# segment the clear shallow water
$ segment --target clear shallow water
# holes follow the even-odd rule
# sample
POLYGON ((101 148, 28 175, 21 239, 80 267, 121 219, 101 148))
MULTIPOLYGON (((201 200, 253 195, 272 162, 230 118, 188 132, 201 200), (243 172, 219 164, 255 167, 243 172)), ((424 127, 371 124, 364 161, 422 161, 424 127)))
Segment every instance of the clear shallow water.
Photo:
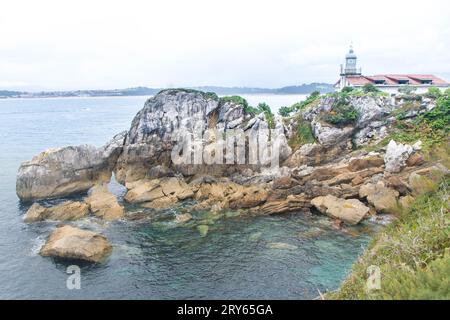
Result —
MULTIPOLYGON (((0 138, 3 143, 0 159, 0 299, 29 298, 57 299, 66 298, 136 298, 149 299, 180 298, 273 298, 299 299, 316 297, 319 288, 322 292, 336 288, 368 241, 367 226, 360 226, 348 233, 332 230, 328 219, 320 216, 306 216, 302 214, 249 218, 236 217, 220 219, 211 224, 207 237, 201 237, 195 226, 176 227, 169 222, 133 221, 120 221, 107 223, 94 219, 78 221, 76 225, 105 233, 115 248, 106 263, 94 265, 81 264, 81 290, 66 290, 66 267, 72 263, 38 256, 37 252, 56 223, 48 222, 26 224, 21 220, 28 207, 20 203, 15 193, 15 175, 21 162, 50 147, 88 143, 101 146, 116 133, 128 129, 133 117, 144 104, 146 97, 122 97, 118 98, 80 98, 0 100, 0 138), (280 249, 274 243, 289 244, 288 249, 280 249)), ((282 105, 291 104, 299 100, 298 96, 284 96, 282 105)), ((270 97, 251 97, 275 106, 279 100, 270 102, 270 97)), ((121 186, 112 184, 111 188, 119 195, 123 192, 121 186)))

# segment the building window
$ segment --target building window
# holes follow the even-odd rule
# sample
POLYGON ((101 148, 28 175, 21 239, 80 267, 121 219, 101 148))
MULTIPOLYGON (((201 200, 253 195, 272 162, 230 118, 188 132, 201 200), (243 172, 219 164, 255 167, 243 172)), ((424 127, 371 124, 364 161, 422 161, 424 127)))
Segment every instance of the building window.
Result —
POLYGON ((409 84, 409 80, 398 80, 398 84, 409 84))
POLYGON ((421 80, 421 83, 424 84, 432 84, 432 80, 431 79, 427 79, 425 80, 421 80))

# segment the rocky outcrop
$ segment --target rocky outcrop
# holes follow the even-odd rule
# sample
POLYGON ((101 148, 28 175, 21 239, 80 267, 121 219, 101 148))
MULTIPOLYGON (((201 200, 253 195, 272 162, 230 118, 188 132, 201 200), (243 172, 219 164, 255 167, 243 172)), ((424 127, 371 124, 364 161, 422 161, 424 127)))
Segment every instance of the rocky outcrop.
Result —
POLYGON ((249 212, 255 215, 265 215, 278 214, 292 212, 303 212, 301 213, 309 212, 311 206, 310 201, 305 195, 301 194, 299 195, 290 195, 285 198, 287 199, 280 200, 268 201, 262 205, 250 209, 249 212))
MULTIPOLYGON (((239 129, 246 134, 257 136, 261 132, 269 127, 263 114, 253 117, 246 113, 244 106, 230 100, 220 100, 215 95, 189 90, 175 89, 163 91, 147 101, 144 107, 136 116, 133 121, 122 152, 115 168, 116 177, 121 183, 132 182, 156 175, 148 173, 157 165, 185 176, 192 176, 196 174, 208 174, 218 176, 228 176, 235 172, 243 170, 250 166, 257 168, 266 164, 265 162, 255 163, 238 163, 238 147, 234 151, 234 156, 226 158, 216 154, 215 148, 225 149, 227 133, 231 130, 239 129), (202 150, 200 158, 191 159, 191 151, 202 150)), ((278 143, 281 162, 290 154, 291 150, 287 144, 284 127, 280 120, 276 122, 271 139, 278 143)))
POLYGON ((19 198, 24 201, 29 201, 39 199, 61 197, 75 193, 84 192, 96 184, 109 181, 111 177, 111 173, 122 147, 123 142, 125 138, 125 132, 118 135, 110 142, 102 148, 98 148, 88 145, 72 146, 47 150, 32 158, 32 160, 22 163, 18 171, 16 185, 16 191, 19 198))
POLYGON ((406 165, 407 161, 414 152, 420 149, 421 142, 416 143, 413 147, 407 144, 396 143, 394 140, 391 140, 387 146, 386 152, 384 158, 386 167, 386 171, 394 173, 400 172, 406 165))
POLYGON ((144 179, 135 182, 127 183, 126 186, 129 190, 126 194, 124 199, 130 203, 136 203, 148 208, 158 209, 162 209, 182 200, 194 197, 194 193, 191 187, 183 179, 175 177, 166 178, 149 180, 144 179))
POLYGON ((349 224, 353 225, 359 223, 366 215, 369 211, 369 208, 360 201, 356 199, 340 199, 330 195, 325 196, 317 197, 311 200, 312 205, 314 205, 320 212, 329 216, 333 218, 341 220, 349 224))
POLYGON ((51 233, 42 249, 41 247, 40 254, 43 256, 47 256, 71 259, 83 260, 91 262, 100 262, 112 251, 112 247, 108 241, 104 236, 91 231, 82 230, 68 225, 57 228, 57 229, 51 233))
POLYGON ((89 206, 83 202, 67 201, 52 207, 45 207, 35 202, 28 210, 23 221, 28 222, 33 222, 47 220, 57 220, 62 221, 71 220, 75 220, 83 218, 87 216, 89 212, 89 206))
POLYGON ((124 215, 124 208, 118 202, 116 196, 109 192, 106 184, 93 186, 93 188, 89 190, 88 196, 85 200, 93 214, 98 217, 107 220, 116 220, 122 218, 124 215))
POLYGON ((368 202, 375 207, 378 212, 391 213, 396 213, 398 206, 397 200, 399 196, 399 192, 395 190, 389 188, 385 186, 384 182, 380 181, 375 184, 371 183, 366 184, 362 186, 359 191, 359 196, 362 198, 366 197, 368 202))

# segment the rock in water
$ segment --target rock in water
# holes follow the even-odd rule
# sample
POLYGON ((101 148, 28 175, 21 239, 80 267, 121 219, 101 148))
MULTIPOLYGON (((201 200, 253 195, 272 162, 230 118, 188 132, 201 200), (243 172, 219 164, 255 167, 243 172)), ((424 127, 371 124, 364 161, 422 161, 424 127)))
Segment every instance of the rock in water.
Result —
POLYGON ((107 184, 103 184, 94 186, 93 188, 89 190, 89 196, 85 200, 89 206, 91 211, 98 217, 107 220, 116 220, 122 218, 124 215, 124 208, 118 202, 116 196, 111 193, 108 189, 107 184))
POLYGON ((44 207, 37 203, 34 203, 29 209, 26 214, 24 221, 27 222, 31 222, 47 220, 58 220, 62 221, 69 220, 74 220, 82 218, 86 216, 89 212, 89 206, 83 202, 67 201, 53 207, 48 208, 44 207))
POLYGON ((22 163, 18 171, 16 183, 16 191, 19 198, 23 201, 29 201, 38 199, 53 198, 86 191, 97 183, 110 181, 111 173, 122 146, 126 134, 124 133, 118 135, 110 142, 102 148, 98 148, 88 145, 72 146, 47 150, 32 158, 32 160, 22 163))
POLYGON ((102 235, 89 231, 83 230, 67 225, 55 229, 48 238, 44 246, 41 248, 40 253, 43 256, 61 257, 61 258, 85 260, 91 262, 100 262, 112 251, 112 247, 106 238, 102 235))
POLYGON ((280 242, 272 242, 267 244, 267 248, 272 249, 290 250, 295 250, 299 248, 297 246, 286 243, 280 242))
POLYGON ((202 237, 204 237, 208 234, 209 228, 209 226, 207 225, 199 225, 198 224, 197 229, 202 237))
POLYGON ((360 201, 356 199, 341 199, 331 195, 315 197, 311 202, 320 212, 353 225, 359 223, 369 211, 369 208, 360 201))

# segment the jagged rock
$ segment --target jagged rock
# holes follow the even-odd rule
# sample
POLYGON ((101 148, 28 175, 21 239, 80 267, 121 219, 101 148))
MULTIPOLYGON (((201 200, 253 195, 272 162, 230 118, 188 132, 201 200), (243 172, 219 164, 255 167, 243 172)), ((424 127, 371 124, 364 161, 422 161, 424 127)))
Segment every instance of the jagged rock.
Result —
POLYGON ((188 213, 184 213, 182 214, 177 214, 175 217, 174 221, 177 223, 184 223, 192 219, 192 215, 188 213))
POLYGON ((127 183, 125 188, 129 189, 124 198, 127 202, 132 203, 140 203, 152 201, 159 198, 164 197, 164 194, 160 185, 160 179, 148 180, 139 180, 132 183, 127 183))
POLYGON ((398 191, 401 195, 405 195, 409 193, 410 192, 410 188, 408 184, 401 179, 400 177, 396 176, 392 176, 387 179, 387 186, 398 191))
POLYGON ((348 166, 348 169, 353 172, 358 171, 369 168, 376 167, 382 167, 384 164, 384 160, 381 158, 377 156, 371 156, 367 157, 359 158, 351 160, 348 166))
POLYGON ((386 187, 382 181, 375 184, 369 183, 364 185, 360 187, 359 194, 360 198, 366 197, 368 202, 375 207, 378 212, 391 213, 395 212, 397 208, 397 199, 399 195, 399 192, 395 190, 386 187))
POLYGON ((318 142, 324 146, 329 147, 343 142, 350 138, 354 130, 354 127, 349 126, 341 128, 334 127, 326 125, 324 125, 319 121, 312 120, 311 124, 313 133, 318 142))
POLYGON ((255 186, 245 188, 242 192, 238 192, 230 196, 228 200, 229 202, 229 206, 231 209, 250 208, 257 206, 265 202, 268 196, 268 192, 262 188, 255 186))
POLYGON ((395 173, 399 172, 406 166, 406 162, 411 155, 414 151, 413 147, 409 145, 400 143, 398 144, 392 139, 387 146, 386 153, 384 157, 385 165, 386 166, 385 170, 389 172, 395 173))
MULTIPOLYGON (((246 169, 245 165, 237 163, 237 150, 235 156, 229 164, 218 163, 205 165, 205 158, 214 158, 214 147, 223 148, 225 142, 223 138, 230 129, 241 129, 250 134, 256 134, 269 127, 263 114, 248 121, 244 106, 230 101, 220 100, 214 95, 197 91, 180 89, 171 89, 160 92, 145 103, 144 107, 134 118, 122 152, 115 168, 116 177, 121 183, 131 182, 149 177, 159 177, 152 173, 151 167, 162 166, 186 176, 192 176, 196 174, 208 174, 218 176, 228 176, 237 171, 246 169), (188 153, 182 147, 203 148, 203 159, 196 159, 197 162, 191 163, 186 162, 188 153)), ((285 129, 281 121, 276 120, 272 138, 273 143, 278 142, 280 161, 284 160, 291 152, 284 133, 285 129)))
POLYGON ((164 209, 168 208, 172 206, 178 202, 178 198, 173 195, 169 195, 171 196, 166 196, 152 200, 151 202, 146 202, 141 204, 142 207, 160 210, 160 209, 164 209))
POLYGON ((87 216, 89 212, 89 206, 83 202, 67 201, 52 207, 44 207, 37 203, 34 203, 28 210, 24 219, 25 222, 31 222, 47 220, 57 220, 61 221, 70 220, 76 220, 87 216))
POLYGON ((369 208, 357 199, 340 199, 331 195, 317 197, 311 200, 311 204, 313 205, 322 213, 332 217, 343 221, 353 225, 359 223, 369 211, 369 208))
POLYGON ((102 235, 89 231, 83 230, 67 225, 58 228, 52 232, 44 246, 41 248, 40 253, 43 256, 48 256, 64 258, 85 260, 91 262, 100 262, 112 251, 112 247, 106 238, 102 235))
POLYGON ((19 198, 24 201, 29 201, 39 199, 60 197, 75 193, 86 191, 97 183, 106 182, 110 180, 113 167, 120 152, 125 138, 125 132, 116 136, 108 144, 101 148, 97 148, 89 145, 72 146, 47 150, 32 158, 32 160, 22 163, 18 171, 16 183, 16 191, 19 198))
POLYGON ((420 154, 419 153, 415 153, 411 155, 406 162, 407 166, 411 167, 416 166, 418 166, 424 163, 425 161, 424 157, 420 154))
POLYGON ((257 207, 252 208, 248 211, 252 214, 259 215, 266 215, 283 213, 292 212, 308 212, 311 206, 310 202, 306 196, 302 195, 289 195, 286 199, 282 200, 274 201, 268 201, 262 205, 257 207))
POLYGON ((124 208, 118 202, 116 196, 109 192, 106 184, 93 186, 93 188, 89 190, 89 196, 85 200, 93 214, 100 218, 107 220, 116 220, 122 218, 124 215, 124 208))
POLYGON ((274 180, 273 183, 272 188, 275 189, 287 189, 291 187, 293 183, 293 182, 290 176, 284 176, 274 180))

